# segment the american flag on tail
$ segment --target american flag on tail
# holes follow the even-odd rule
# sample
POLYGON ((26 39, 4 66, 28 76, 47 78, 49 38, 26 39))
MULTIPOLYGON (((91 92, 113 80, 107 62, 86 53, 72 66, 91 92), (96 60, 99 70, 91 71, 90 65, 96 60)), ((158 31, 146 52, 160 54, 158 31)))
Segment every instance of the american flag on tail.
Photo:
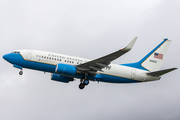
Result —
POLYGON ((158 53, 154 53, 154 58, 161 59, 163 59, 163 54, 158 53))

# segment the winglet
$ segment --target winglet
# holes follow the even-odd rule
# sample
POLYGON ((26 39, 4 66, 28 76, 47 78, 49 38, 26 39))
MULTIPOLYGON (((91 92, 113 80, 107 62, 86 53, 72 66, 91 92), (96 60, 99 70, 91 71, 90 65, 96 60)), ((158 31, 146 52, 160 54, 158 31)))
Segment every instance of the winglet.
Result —
POLYGON ((136 37, 122 50, 127 50, 127 51, 131 50, 135 43, 138 37, 136 37))

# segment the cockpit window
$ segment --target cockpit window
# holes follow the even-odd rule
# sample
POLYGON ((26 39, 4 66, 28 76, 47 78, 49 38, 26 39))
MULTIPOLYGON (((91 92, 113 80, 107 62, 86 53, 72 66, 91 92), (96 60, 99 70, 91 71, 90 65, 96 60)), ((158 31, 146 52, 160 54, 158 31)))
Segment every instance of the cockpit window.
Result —
POLYGON ((12 53, 19 54, 21 52, 15 51, 12 53))

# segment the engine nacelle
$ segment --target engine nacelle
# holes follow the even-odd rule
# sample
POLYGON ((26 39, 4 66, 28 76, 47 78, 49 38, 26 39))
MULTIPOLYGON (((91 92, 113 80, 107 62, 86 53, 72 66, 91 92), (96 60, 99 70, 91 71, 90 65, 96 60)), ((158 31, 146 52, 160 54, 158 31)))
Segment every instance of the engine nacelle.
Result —
POLYGON ((71 75, 71 76, 75 75, 77 70, 76 67, 71 65, 59 63, 58 65, 57 63, 56 70, 55 72, 63 75, 71 75))
POLYGON ((69 81, 74 81, 74 78, 71 78, 60 75, 53 73, 51 76, 51 80, 57 81, 60 82, 69 83, 69 81))

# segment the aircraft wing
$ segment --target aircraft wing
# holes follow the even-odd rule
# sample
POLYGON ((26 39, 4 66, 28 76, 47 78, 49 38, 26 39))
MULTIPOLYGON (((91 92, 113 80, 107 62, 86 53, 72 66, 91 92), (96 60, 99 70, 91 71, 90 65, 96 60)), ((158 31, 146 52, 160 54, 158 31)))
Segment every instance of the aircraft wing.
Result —
POLYGON ((76 66, 78 70, 94 74, 96 74, 97 71, 102 71, 102 69, 106 67, 109 68, 109 66, 108 66, 111 62, 112 61, 116 59, 121 56, 127 52, 131 50, 135 43, 138 37, 135 37, 126 47, 115 52, 110 54, 94 60, 81 64, 76 66))

